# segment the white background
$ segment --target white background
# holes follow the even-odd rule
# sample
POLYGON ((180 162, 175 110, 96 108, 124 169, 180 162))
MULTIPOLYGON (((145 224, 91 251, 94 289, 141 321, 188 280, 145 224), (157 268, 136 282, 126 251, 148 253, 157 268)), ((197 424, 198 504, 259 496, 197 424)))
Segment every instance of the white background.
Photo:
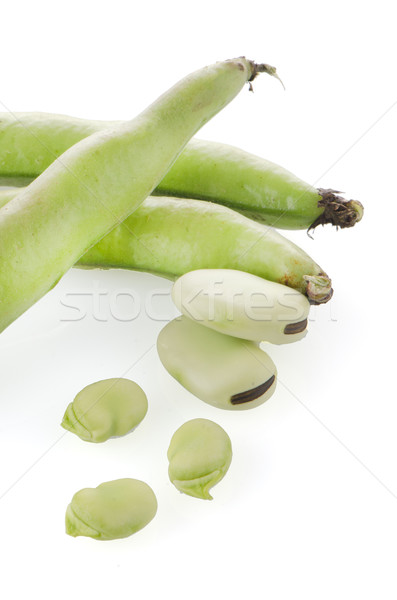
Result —
MULTIPOLYGON (((246 90, 200 132, 199 137, 230 143, 280 163, 308 182, 337 189, 365 204, 365 219, 352 230, 318 229, 312 242, 303 231, 286 234, 312 255, 332 277, 335 291, 333 302, 312 311, 309 336, 297 345, 268 348, 279 370, 278 390, 268 402, 252 411, 228 412, 209 407, 185 391, 163 370, 154 348, 158 332, 175 313, 168 295, 158 297, 149 316, 144 308, 153 289, 168 293, 171 283, 145 274, 72 270, 51 293, 0 335, 0 531, 1 563, 0 594, 10 600, 36 594, 42 598, 186 598, 349 599, 396 599, 397 501, 395 347, 396 275, 395 262, 397 93, 395 17, 392 1, 276 2, 120 2, 37 2, 10 2, 2 9, 0 110, 56 112, 97 119, 130 119, 185 74, 212 62, 241 55, 276 65, 287 90, 265 75, 256 80, 254 95, 246 90), (144 530, 127 539, 101 543, 88 538, 71 538, 64 533, 64 512, 75 490, 120 477, 140 477, 152 486, 160 503, 157 516, 144 530), (146 418, 133 434, 98 445, 88 445, 59 426, 65 407, 85 384, 99 379, 124 375, 137 381, 147 392, 150 408, 146 418), (184 421, 196 417, 211 418, 225 428, 233 442, 234 456, 228 475, 213 491, 214 500, 210 503, 179 494, 168 480, 166 452, 171 435, 184 421), (134 290, 143 305, 139 319, 123 322, 109 315, 109 301, 119 290, 134 290), (62 304, 71 293, 87 293, 86 318, 66 323, 67 310, 62 304), (99 320, 90 299, 97 298, 101 290, 105 320, 99 320)), ((116 317, 126 317, 128 306, 116 306, 116 317)))

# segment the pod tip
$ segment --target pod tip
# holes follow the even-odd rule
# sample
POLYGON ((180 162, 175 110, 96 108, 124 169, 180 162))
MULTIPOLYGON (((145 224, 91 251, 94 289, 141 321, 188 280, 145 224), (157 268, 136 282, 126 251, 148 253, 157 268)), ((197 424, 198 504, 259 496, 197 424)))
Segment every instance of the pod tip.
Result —
POLYGON ((248 80, 249 86, 250 91, 253 91, 252 82, 257 76, 260 73, 265 73, 278 79, 285 90, 285 86, 277 73, 276 67, 274 67, 266 63, 256 63, 253 61, 249 61, 251 68, 251 75, 248 80))
POLYGON ((316 276, 311 276, 307 275, 303 276, 304 280, 307 282, 306 293, 309 300, 310 304, 315 305, 328 302, 331 298, 333 294, 332 283, 329 277, 324 274, 316 276))
POLYGON ((312 224, 309 228, 308 232, 315 229, 319 224, 324 225, 329 223, 339 228, 348 228, 353 226, 362 219, 364 211, 363 205, 357 200, 347 200, 340 196, 337 190, 319 188, 318 191, 320 198, 318 202, 318 207, 323 209, 322 213, 312 224))

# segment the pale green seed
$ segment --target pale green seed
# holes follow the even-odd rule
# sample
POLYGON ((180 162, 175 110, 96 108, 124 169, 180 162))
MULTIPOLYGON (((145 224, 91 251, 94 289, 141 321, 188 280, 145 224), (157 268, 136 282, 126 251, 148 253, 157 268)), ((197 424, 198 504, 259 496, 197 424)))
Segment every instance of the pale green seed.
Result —
POLYGON ((182 316, 168 323, 159 334, 157 344, 158 354, 163 365, 172 376, 188 390, 202 400, 216 407, 231 410, 241 410, 256 407, 268 399, 275 391, 277 370, 271 358, 253 342, 222 334, 182 316))
POLYGON ((178 309, 186 316, 205 326, 225 334, 257 342, 266 341, 276 344, 290 343, 301 339, 307 334, 307 319, 310 307, 308 299, 298 291, 285 286, 242 271, 231 269, 199 269, 183 275, 175 282, 172 291, 172 297, 178 309))
POLYGON ((232 458, 232 448, 230 439, 226 432, 218 425, 210 420, 197 418, 185 423, 173 434, 167 454, 169 462, 169 479, 180 492, 202 499, 212 499, 209 490, 223 478, 229 468, 232 458))
POLYGON ((152 489, 145 483, 139 480, 125 478, 103 483, 95 488, 85 488, 74 494, 71 502, 67 507, 65 519, 66 534, 74 537, 85 536, 100 540, 108 540, 127 537, 138 531, 148 524, 154 517, 157 511, 157 499, 152 489))
POLYGON ((93 442, 103 442, 113 436, 121 436, 126 434, 137 426, 144 418, 148 409, 147 397, 139 385, 130 380, 121 378, 113 378, 96 382, 87 386, 77 394, 72 403, 68 405, 61 424, 64 428, 79 436, 83 440, 93 442))

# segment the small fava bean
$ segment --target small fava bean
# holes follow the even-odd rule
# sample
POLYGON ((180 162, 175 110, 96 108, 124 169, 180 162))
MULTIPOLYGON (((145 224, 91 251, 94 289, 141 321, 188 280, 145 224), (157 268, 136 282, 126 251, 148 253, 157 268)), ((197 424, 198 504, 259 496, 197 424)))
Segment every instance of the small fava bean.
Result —
POLYGON ((72 403, 68 405, 61 424, 64 428, 79 436, 83 440, 93 442, 103 442, 113 436, 123 436, 138 425, 146 415, 148 408, 147 398, 140 386, 131 380, 120 378, 113 378, 96 382, 87 386, 77 394, 72 403))
POLYGON ((166 370, 184 387, 203 401, 219 408, 234 410, 241 410, 255 407, 266 401, 275 391, 277 370, 271 358, 253 342, 222 334, 201 325, 188 318, 181 316, 167 324, 159 334, 157 344, 159 357, 166 370))
POLYGON ((109 540, 127 537, 138 531, 148 524, 154 517, 157 511, 157 499, 152 489, 145 483, 138 480, 126 478, 103 483, 94 488, 85 488, 74 494, 71 503, 67 506, 65 521, 66 533, 72 537, 85 536, 100 540, 109 540))
POLYGON ((229 468, 232 457, 232 448, 230 439, 226 432, 218 425, 210 420, 198 418, 185 423, 173 434, 167 454, 169 462, 169 477, 174 486, 180 491, 191 496, 203 499, 212 499, 209 490, 223 478, 229 468))
POLYGON ((175 282, 172 291, 172 297, 177 307, 186 316, 212 329, 225 334, 257 342, 266 341, 276 344, 290 343, 301 339, 307 334, 307 319, 310 307, 308 299, 298 291, 291 288, 242 271, 227 269, 199 269, 183 275, 175 282))

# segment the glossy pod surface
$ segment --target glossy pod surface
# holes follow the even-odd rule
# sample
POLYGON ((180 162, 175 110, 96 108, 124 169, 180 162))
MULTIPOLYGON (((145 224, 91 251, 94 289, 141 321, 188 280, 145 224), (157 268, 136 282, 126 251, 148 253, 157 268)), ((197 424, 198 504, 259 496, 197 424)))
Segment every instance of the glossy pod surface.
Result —
MULTIPOLYGON (((237 148, 216 142, 195 139, 190 141, 174 164, 156 188, 155 194, 208 200, 229 206, 242 212, 248 212, 251 217, 267 224, 275 224, 280 228, 307 228, 324 210, 317 205, 321 197, 316 189, 276 164, 237 148)), ((121 122, 91 120, 43 113, 0 113, 0 182, 4 185, 24 185, 39 175, 61 154, 74 144, 92 134, 117 125, 121 122)))
MULTIPOLYGON (((172 279, 191 271, 204 268, 233 269, 249 272, 262 278, 283 284, 299 291, 314 302, 327 302, 332 295, 331 281, 316 262, 301 249, 276 231, 253 221, 230 209, 213 203, 190 199, 160 198, 151 196, 122 224, 114 229, 78 260, 76 266, 91 268, 121 268, 148 272, 172 279)), ((6 205, 15 195, 15 190, 0 191, 0 207, 6 205)))
POLYGON ((203 269, 186 273, 175 282, 172 291, 172 297, 178 309, 187 317, 218 332, 244 339, 258 342, 265 341, 277 344, 290 343, 301 339, 307 334, 307 321, 310 305, 306 297, 297 291, 282 285, 263 279, 251 274, 235 270, 217 269, 203 269))
POLYGON ((147 399, 145 394, 138 384, 130 380, 121 378, 116 378, 99 381, 91 384, 80 391, 67 408, 61 424, 66 429, 77 435, 83 440, 93 442, 103 442, 113 436, 121 436, 126 434, 137 426, 143 419, 147 413, 148 405, 147 399))
MULTIPOLYGON (((165 195, 206 200, 226 205, 260 222, 280 228, 291 229, 308 229, 315 223, 332 223, 340 227, 351 227, 362 218, 363 208, 359 202, 351 200, 347 202, 331 190, 320 190, 303 181, 281 166, 237 148, 215 142, 195 139, 188 144, 174 164, 153 192, 158 195, 165 195)), ((46 113, 0 113, 0 185, 24 185, 37 176, 68 148, 87 136, 117 124, 117 122, 96 121, 46 113)))
POLYGON ((137 208, 160 181, 191 137, 210 119, 235 97, 247 81, 256 75, 258 66, 244 58, 214 64, 189 75, 164 94, 133 120, 96 133, 79 142, 66 151, 35 180, 12 200, 0 209, 0 299, 0 332, 54 286, 68 269, 73 266, 84 253, 137 208))
POLYGON ((95 488, 85 488, 77 492, 73 497, 66 511, 65 521, 66 533, 72 537, 84 536, 99 540, 109 540, 128 537, 146 526, 154 517, 157 511, 157 501, 154 492, 146 483, 139 480, 125 478, 102 483, 95 488))
POLYGON ((254 343, 219 333, 182 316, 175 319, 165 326, 158 336, 157 347, 160 360, 167 371, 185 388, 200 399, 216 407, 231 410, 243 410, 253 408, 265 402, 275 392, 277 371, 272 359, 254 343))
POLYGON ((209 490, 223 478, 229 468, 232 458, 232 445, 229 437, 222 427, 210 420, 197 418, 185 423, 173 434, 167 454, 169 462, 169 479, 180 492, 202 499, 212 499, 209 490))

